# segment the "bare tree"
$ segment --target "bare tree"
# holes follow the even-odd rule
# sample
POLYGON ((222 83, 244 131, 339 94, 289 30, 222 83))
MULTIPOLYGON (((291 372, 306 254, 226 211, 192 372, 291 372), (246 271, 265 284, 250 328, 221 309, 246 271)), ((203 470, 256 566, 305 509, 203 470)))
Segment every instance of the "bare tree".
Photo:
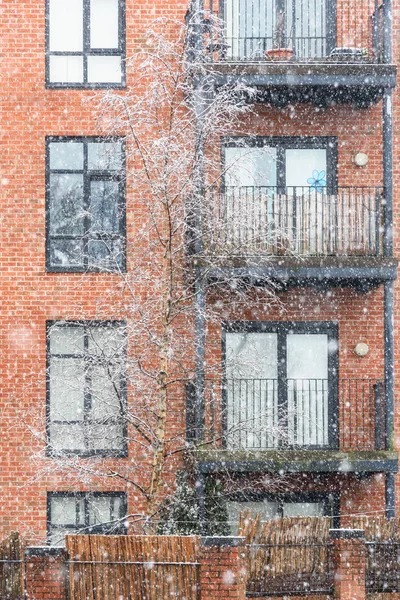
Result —
MULTIPOLYGON (((220 322, 225 297, 234 302, 238 315, 249 303, 248 285, 228 271, 217 280, 209 280, 207 275, 229 257, 245 252, 240 228, 260 214, 259 206, 239 207, 228 197, 224 214, 219 209, 221 178, 225 175, 218 158, 221 137, 245 132, 245 118, 252 109, 245 97, 255 93, 239 84, 215 89, 207 75, 207 57, 194 54, 188 63, 191 22, 184 25, 162 19, 148 32, 145 47, 127 62, 128 77, 132 84, 127 90, 98 93, 90 102, 99 115, 99 132, 110 139, 99 159, 107 168, 115 158, 115 142, 122 143, 127 165, 108 181, 122 180, 126 187, 127 239, 127 271, 123 269, 120 246, 113 246, 112 226, 105 223, 104 214, 111 213, 110 186, 97 191, 98 213, 104 215, 100 225, 91 214, 90 231, 82 230, 83 247, 90 255, 88 264, 110 272, 109 292, 97 298, 96 319, 79 323, 68 319, 48 325, 49 361, 47 376, 50 398, 46 419, 47 437, 42 423, 25 414, 24 419, 34 435, 44 439, 38 458, 38 473, 59 471, 72 484, 104 477, 134 487, 138 510, 130 517, 150 523, 174 478, 174 472, 188 448, 185 429, 184 404, 186 383, 195 381, 195 305, 200 283, 207 282, 207 303, 201 308, 206 328, 220 322), (228 223, 235 225, 230 236, 223 232, 228 223), (95 238, 97 251, 86 250, 95 238), (118 460, 128 451, 129 460, 118 460), (201 90, 195 80, 201 74, 201 90), (43 452, 52 458, 43 462, 43 452)), ((266 414, 230 416, 225 434, 241 445, 246 427, 256 436, 269 435, 278 438, 281 424, 266 414)), ((278 299, 271 281, 251 293, 252 306, 264 308, 278 299)), ((247 253, 251 255, 267 225, 265 213, 257 227, 247 228, 247 253)), ((72 204, 77 195, 68 188, 57 210, 68 213, 67 224, 78 215, 72 204)), ((191 440, 197 448, 220 443, 220 431, 191 440)), ((220 359, 208 362, 205 374, 221 376, 220 359)), ((217 407, 221 393, 221 385, 211 399, 206 382, 205 402, 217 407)), ((206 417, 205 430, 210 428, 206 417)))

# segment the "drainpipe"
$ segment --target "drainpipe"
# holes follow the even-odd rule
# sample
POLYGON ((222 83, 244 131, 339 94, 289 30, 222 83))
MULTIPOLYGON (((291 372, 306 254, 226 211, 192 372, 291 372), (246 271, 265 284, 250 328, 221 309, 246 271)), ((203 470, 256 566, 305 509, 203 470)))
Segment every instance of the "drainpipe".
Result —
MULTIPOLYGON (((385 89, 383 99, 383 174, 385 199, 384 222, 384 256, 390 258, 393 254, 393 128, 392 105, 392 93, 391 89, 385 89)), ((394 418, 394 281, 389 281, 384 283, 384 343, 385 389, 386 411, 385 419, 386 425, 386 450, 393 450, 394 418)), ((383 59, 385 64, 392 64, 392 0, 384 0, 383 5, 383 44, 383 59)), ((386 517, 395 518, 395 478, 393 473, 386 473, 385 495, 386 503, 386 517)))

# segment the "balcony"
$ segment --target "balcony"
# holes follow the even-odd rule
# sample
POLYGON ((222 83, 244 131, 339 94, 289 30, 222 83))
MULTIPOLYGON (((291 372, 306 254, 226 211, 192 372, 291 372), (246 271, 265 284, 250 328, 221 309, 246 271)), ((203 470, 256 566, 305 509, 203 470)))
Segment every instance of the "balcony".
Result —
POLYGON ((196 444, 196 456, 204 471, 220 470, 221 466, 240 471, 257 471, 372 472, 397 469, 397 454, 386 450, 388 443, 385 426, 384 390, 382 381, 375 379, 348 379, 340 379, 334 384, 327 379, 243 379, 207 380, 205 385, 203 405, 200 412, 196 410, 194 385, 187 385, 187 428, 188 440, 196 444))
MULTIPOLYGON (((318 281, 332 279, 345 283, 373 281, 377 283, 397 277, 395 260, 384 257, 383 248, 384 226, 384 189, 377 187, 339 187, 332 194, 327 187, 293 187, 287 188, 238 186, 211 189, 206 193, 203 211, 203 253, 196 260, 242 271, 244 276, 258 278, 265 276, 289 283, 318 281)), ((212 275, 217 277, 220 269, 212 268, 212 275)))
POLYGON ((386 0, 340 0, 312 2, 304 0, 230 0, 206 0, 203 39, 206 60, 215 76, 216 83, 223 84, 238 79, 258 89, 260 99, 280 106, 292 102, 314 102, 319 105, 333 102, 348 102, 367 106, 377 101, 382 95, 383 88, 390 88, 395 86, 396 67, 390 64, 390 19, 386 0))

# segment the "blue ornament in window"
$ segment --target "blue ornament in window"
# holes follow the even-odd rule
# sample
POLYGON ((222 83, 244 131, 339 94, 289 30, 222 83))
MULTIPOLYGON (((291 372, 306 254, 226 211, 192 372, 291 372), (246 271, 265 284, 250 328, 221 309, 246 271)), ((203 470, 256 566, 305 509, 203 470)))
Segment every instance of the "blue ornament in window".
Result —
POLYGON ((314 169, 312 173, 312 177, 307 179, 307 182, 310 186, 310 188, 314 189, 318 192, 322 192, 324 187, 326 187, 327 183, 325 178, 326 174, 325 170, 319 171, 315 169, 314 169))

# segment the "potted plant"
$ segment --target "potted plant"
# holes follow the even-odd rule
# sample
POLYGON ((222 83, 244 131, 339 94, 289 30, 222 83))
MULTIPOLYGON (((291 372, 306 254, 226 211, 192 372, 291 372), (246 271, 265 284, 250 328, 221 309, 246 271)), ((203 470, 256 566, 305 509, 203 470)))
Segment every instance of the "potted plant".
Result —
POLYGON ((292 28, 287 37, 285 35, 285 22, 286 12, 282 11, 279 15, 273 35, 273 48, 265 50, 265 56, 267 60, 290 60, 293 56, 293 48, 288 47, 288 40, 290 40, 292 33, 292 28))

